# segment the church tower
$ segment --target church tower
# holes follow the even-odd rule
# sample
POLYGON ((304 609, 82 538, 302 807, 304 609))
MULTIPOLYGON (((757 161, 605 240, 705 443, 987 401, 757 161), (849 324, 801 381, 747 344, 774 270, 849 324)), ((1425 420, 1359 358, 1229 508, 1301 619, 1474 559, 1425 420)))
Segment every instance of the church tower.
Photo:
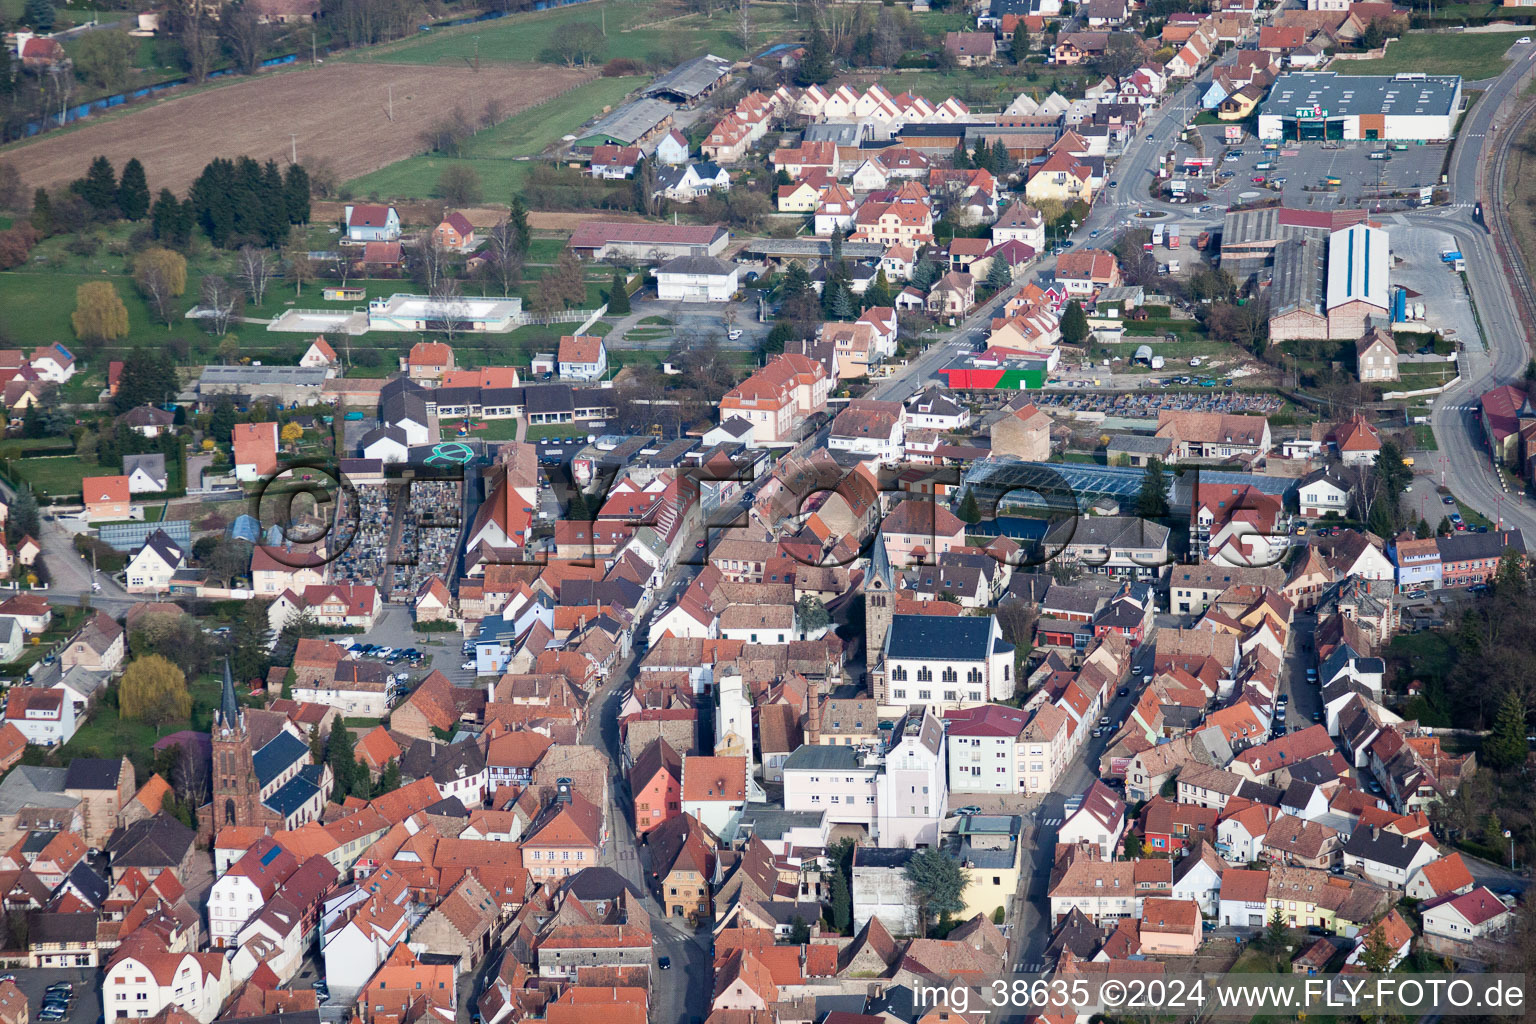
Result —
POLYGON ((874 539, 870 565, 864 584, 866 681, 872 697, 880 706, 887 703, 884 657, 884 648, 894 613, 895 582, 882 531, 874 539))
POLYGON ((254 767, 250 736, 243 712, 236 698, 229 659, 225 657, 221 704, 215 714, 212 729, 212 781, 211 824, 213 833, 225 827, 263 824, 259 785, 254 767))

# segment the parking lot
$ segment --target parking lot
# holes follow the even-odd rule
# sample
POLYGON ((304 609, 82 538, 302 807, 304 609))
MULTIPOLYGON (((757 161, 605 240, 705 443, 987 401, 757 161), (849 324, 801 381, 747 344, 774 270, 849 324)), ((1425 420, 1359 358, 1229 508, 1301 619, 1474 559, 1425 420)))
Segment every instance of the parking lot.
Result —
POLYGON ((1458 246, 1451 233, 1421 224, 1387 223, 1394 260, 1390 281, 1419 294, 1415 302, 1423 302, 1426 308, 1425 324, 1448 338, 1473 346, 1480 344, 1476 323, 1460 276, 1440 260, 1440 251, 1458 246))
MULTIPOLYGON (((1327 143, 1280 143, 1276 149, 1266 150, 1258 139, 1247 133, 1241 142, 1228 147, 1224 141, 1226 125, 1202 125, 1199 129, 1205 155, 1216 160, 1213 170, 1219 175, 1230 175, 1226 182, 1208 189, 1209 201, 1223 206, 1238 204, 1241 192, 1257 192, 1262 196, 1274 196, 1277 179, 1286 205, 1295 208, 1324 208, 1363 205, 1379 192, 1437 185, 1445 157, 1446 146, 1408 144, 1401 150, 1390 149, 1388 142, 1354 141, 1327 143), (1371 160, 1371 152, 1387 150, 1389 159, 1371 160), (1333 177, 1341 183, 1335 187, 1324 184, 1333 177)), ((1180 142, 1174 147, 1179 162, 1200 155, 1192 144, 1180 142)))
POLYGON ((96 982, 97 968, 43 968, 33 969, 21 968, 0 973, 10 975, 26 997, 32 1021, 36 1024, 43 1009, 45 992, 49 985, 66 981, 74 986, 73 997, 66 1016, 60 1019, 59 1024, 93 1024, 103 1016, 99 990, 96 982))
POLYGON ((1282 403, 1278 396, 1271 394, 1232 391, 1216 388, 1197 391, 1162 390, 1117 394, 1059 392, 1042 392, 1035 399, 1036 404, 1048 409, 1075 412, 1099 412, 1116 417, 1156 419, 1161 411, 1182 410, 1267 414, 1277 411, 1282 403))

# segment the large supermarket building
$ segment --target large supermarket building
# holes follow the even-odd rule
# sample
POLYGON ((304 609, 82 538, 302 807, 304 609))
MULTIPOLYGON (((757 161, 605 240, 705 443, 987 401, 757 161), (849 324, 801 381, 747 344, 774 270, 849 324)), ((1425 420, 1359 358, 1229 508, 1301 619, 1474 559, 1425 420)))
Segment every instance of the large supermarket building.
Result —
POLYGON ((1291 72, 1278 76, 1260 109, 1257 134, 1261 140, 1294 141, 1369 140, 1412 142, 1449 141, 1462 105, 1461 77, 1405 73, 1389 76, 1351 76, 1328 72, 1291 72))

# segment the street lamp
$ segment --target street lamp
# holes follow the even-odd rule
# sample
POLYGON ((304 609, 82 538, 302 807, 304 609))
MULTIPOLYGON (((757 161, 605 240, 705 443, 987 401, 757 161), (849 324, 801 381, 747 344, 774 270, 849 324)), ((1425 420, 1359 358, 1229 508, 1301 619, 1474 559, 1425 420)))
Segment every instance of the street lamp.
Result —
POLYGON ((1504 830, 1504 837, 1510 840, 1510 870, 1514 871, 1514 845, 1511 830, 1504 830))

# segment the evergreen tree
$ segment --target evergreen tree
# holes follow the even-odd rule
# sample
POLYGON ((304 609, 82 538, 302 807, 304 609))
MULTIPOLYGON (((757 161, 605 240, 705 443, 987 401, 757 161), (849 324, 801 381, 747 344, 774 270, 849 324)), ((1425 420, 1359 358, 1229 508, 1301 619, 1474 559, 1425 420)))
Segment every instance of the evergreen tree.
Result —
POLYGON ((992 148, 991 169, 995 175, 1002 176, 1011 173, 1014 161, 1003 141, 1000 139, 995 141, 992 148))
POLYGON ((969 169, 972 167, 970 156, 965 147, 962 139, 956 146, 952 154, 951 161, 953 168, 962 170, 969 169))
POLYGON ((251 601, 243 606, 232 633, 232 669, 237 679, 248 680, 262 678, 271 661, 270 650, 271 638, 269 621, 267 615, 268 601, 251 601))
POLYGON ((35 495, 30 486, 24 485, 16 489, 13 501, 9 506, 5 529, 5 534, 8 544, 14 546, 27 536, 37 537, 40 532, 39 512, 35 495))
POLYGON ((849 934, 852 919, 851 910, 851 897, 847 878, 842 871, 833 869, 831 880, 831 923, 839 934, 849 934))
POLYGON ((1426 520, 1421 517, 1418 522, 1415 529, 1415 537, 1420 540, 1432 538, 1432 532, 1426 520))
POLYGON ((1358 963, 1368 972, 1378 974, 1389 972, 1398 955, 1386 938, 1383 925, 1379 923, 1367 934, 1358 963))
MULTIPOLYGON (((855 315, 856 311, 853 295, 848 287, 840 282, 837 282, 838 286, 834 292, 831 305, 831 311, 838 321, 851 321, 855 315)), ((832 288, 834 283, 829 281, 827 287, 832 288)))
POLYGON ((862 297, 864 308, 877 307, 890 307, 893 301, 893 297, 890 284, 883 268, 880 268, 877 272, 875 279, 867 288, 862 297))
POLYGON ((215 441, 221 443, 231 438, 234 427, 237 421, 236 409, 232 400, 227 396, 221 396, 216 403, 210 417, 210 434, 215 441))
POLYGON ((32 225, 44 236, 51 235, 53 228, 53 222, 50 197, 46 188, 38 187, 34 193, 31 220, 32 225))
POLYGON ((986 285, 995 293, 1007 288, 1012 282, 1012 276, 1007 259, 999 254, 992 257, 985 280, 986 285))
POLYGON ((914 268, 911 280, 914 287, 923 292, 929 290, 937 280, 941 272, 939 266, 936 261, 925 255, 918 262, 914 268))
POLYGON ((986 142, 984 138, 978 138, 971 158, 972 164, 978 169, 993 171, 993 153, 991 148, 986 142))
POLYGON ((973 488, 967 488, 957 515, 964 523, 973 525, 981 521, 982 515, 973 488))
POLYGON ((131 158, 125 165, 117 190, 117 207, 124 218, 133 221, 142 220, 150 209, 150 194, 143 166, 137 158, 131 158))
POLYGON ((507 222, 515 234, 516 241, 516 251, 521 255, 526 256, 531 240, 531 233, 528 220, 528 210, 520 195, 512 198, 507 222))
POLYGON ((155 199, 150 212, 150 221, 151 233, 155 239, 170 245, 177 245, 176 234, 181 218, 181 204, 169 188, 162 188, 155 199))
POLYGON ((320 735, 317 723, 311 725, 309 736, 309 744, 312 763, 319 765, 324 764, 325 746, 325 739, 320 735))
POLYGON ((46 34, 52 31, 55 23, 55 8, 51 0, 26 0, 24 7, 23 20, 37 32, 46 34))
POLYGON ((288 200, 282 173, 275 161, 269 159, 262 172, 260 195, 263 213, 262 220, 263 238, 269 246, 279 246, 287 236, 290 223, 288 215, 288 200))
POLYGON ((935 916, 951 915, 965 909, 964 892, 969 883, 969 874, 956 859, 939 847, 927 847, 912 857, 905 869, 905 874, 919 905, 922 934, 926 934, 928 921, 935 916))
POLYGON ((1522 555, 1512 547, 1507 547, 1501 556, 1494 578, 1494 584, 1501 595, 1523 596, 1527 589, 1527 582, 1522 555))
POLYGON ((85 177, 78 179, 71 184, 71 189, 83 198, 97 216, 105 216, 116 208, 117 182, 115 172, 110 161, 104 156, 98 156, 92 162, 85 177))
POLYGON ((1482 741, 1481 762, 1498 770, 1512 769, 1524 763, 1528 747, 1526 739, 1526 717, 1523 703, 1515 688, 1506 691, 1500 702, 1491 733, 1482 741))
POLYGON ((1170 509, 1167 497, 1167 483, 1163 465, 1156 457, 1149 459, 1137 500, 1137 515, 1142 519, 1160 522, 1169 517, 1170 509))
POLYGON ((831 78, 833 72, 830 45, 828 39, 820 27, 815 27, 800 62, 795 71, 795 82, 802 87, 814 84, 823 84, 831 78))
POLYGON ((1074 299, 1068 305, 1061 319, 1060 326, 1061 339, 1063 343, 1071 345, 1079 345, 1088 337, 1089 329, 1086 316, 1079 301, 1074 299))
POLYGON ((1265 930, 1264 939, 1265 943, 1271 951, 1279 951, 1285 946, 1287 935, 1287 924, 1278 904, 1273 909, 1265 930))
POLYGON ((1395 531, 1392 503, 1384 493, 1372 503, 1367 520, 1367 528, 1377 536, 1386 538, 1394 535, 1395 531))
POLYGON ((400 769, 396 760, 391 759, 386 765, 373 787, 373 796, 377 796, 394 791, 400 788, 402 782, 400 769))
POLYGON ((283 189, 286 202, 287 218, 291 224, 308 224, 311 213, 311 183, 308 173, 302 165, 292 164, 287 168, 283 189))
POLYGON ((1443 516, 1436 529, 1437 535, 1446 536, 1454 532, 1453 526, 1448 516, 1443 516))
POLYGON ((327 739, 325 763, 330 766, 333 773, 334 783, 331 799, 339 803, 350 795, 357 795, 358 776, 360 767, 356 759, 354 741, 350 730, 339 725, 332 728, 327 739))
POLYGON ((1021 23, 1016 28, 1011 43, 1010 56, 1015 64, 1021 64, 1026 61, 1029 50, 1029 36, 1021 23))
POLYGON ((615 269, 608 296, 607 310, 609 314, 622 315, 631 313, 631 305, 625 278, 622 272, 615 269))

